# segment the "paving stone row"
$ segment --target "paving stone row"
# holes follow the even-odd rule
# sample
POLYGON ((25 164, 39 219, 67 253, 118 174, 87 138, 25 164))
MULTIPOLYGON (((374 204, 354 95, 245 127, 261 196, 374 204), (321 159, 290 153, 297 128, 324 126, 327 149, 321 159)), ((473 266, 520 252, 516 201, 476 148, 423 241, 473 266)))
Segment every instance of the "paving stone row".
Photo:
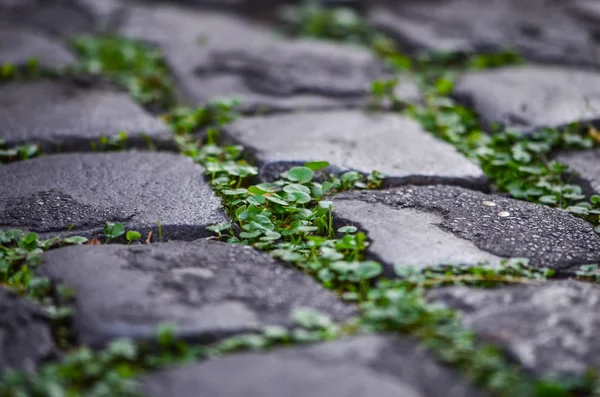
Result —
POLYGON ((409 265, 421 267, 449 264, 474 265, 484 262, 498 264, 502 258, 528 258, 531 265, 562 269, 576 265, 600 263, 600 238, 589 223, 573 216, 565 211, 496 195, 490 195, 454 186, 406 186, 391 190, 347 192, 334 197, 334 214, 338 222, 355 224, 366 230, 373 241, 369 249, 372 254, 386 263, 390 270, 396 265, 409 265))
POLYGON ((47 315, 37 306, 31 302, 20 297, 0 285, 0 373, 8 369, 13 369, 30 372, 35 371, 42 360, 52 358, 57 352, 47 315))
POLYGON ((160 221, 163 240, 192 240, 210 235, 205 227, 228 220, 220 202, 203 178, 203 168, 185 157, 163 152, 140 152, 136 153, 119 152, 115 153, 63 154, 41 157, 28 161, 14 163, 0 167, 0 178, 3 188, 0 192, 0 228, 21 228, 39 233, 43 236, 65 234, 69 229, 71 234, 90 236, 100 233, 106 222, 122 222, 128 230, 135 230, 145 234, 153 230, 155 242, 159 235, 158 226, 160 221))
POLYGON ((538 286, 514 286, 488 290, 463 287, 451 287, 430 291, 430 298, 443 302, 461 312, 463 324, 467 327, 475 330, 478 336, 486 341, 504 347, 509 354, 527 369, 540 376, 565 378, 584 375, 589 368, 598 370, 600 366, 598 355, 600 345, 597 330, 600 320, 598 313, 600 302, 600 289, 598 285, 570 280, 571 281, 551 281, 538 286))
POLYGON ((173 149, 176 147, 171 133, 166 123, 149 113, 133 101, 127 93, 73 79, 62 79, 58 80, 39 80, 28 82, 17 82, 0 85, 0 120, 0 133, 6 144, 11 146, 26 143, 38 143, 44 151, 91 151, 96 148, 101 137, 116 137, 121 132, 127 133, 126 146, 148 148, 148 141, 160 147, 173 149))
POLYGON ((346 319, 356 312, 354 308, 339 301, 336 296, 296 269, 289 268, 264 253, 245 247, 204 240, 189 243, 179 242, 131 246, 79 246, 51 251, 44 255, 41 273, 58 282, 63 282, 75 290, 77 298, 75 314, 75 328, 79 338, 83 343, 95 346, 101 345, 111 339, 122 337, 141 339, 154 337, 157 326, 164 322, 175 323, 177 336, 210 342, 233 334, 259 330, 268 325, 292 326, 290 315, 296 308, 308 307, 326 313, 338 320, 346 319))
MULTIPOLYGON (((167 5, 157 5, 153 7, 132 7, 120 25, 120 33, 125 36, 144 40, 159 45, 163 48, 167 62, 189 102, 200 105, 220 97, 236 97, 242 100, 241 110, 250 113, 364 106, 368 102, 370 85, 373 79, 386 76, 385 68, 369 49, 349 45, 298 39, 286 39, 275 35, 271 29, 251 23, 236 16, 203 10, 186 9, 167 5)), ((408 76, 397 86, 398 96, 408 101, 419 100, 419 93, 413 81, 408 76)))
POLYGON ((480 168, 456 151, 454 147, 433 137, 414 120, 393 113, 376 113, 370 114, 360 110, 332 110, 293 113, 241 119, 225 127, 224 132, 227 138, 242 145, 252 153, 260 165, 260 178, 268 181, 277 179, 280 173, 294 165, 301 165, 308 161, 319 161, 325 159, 330 162, 332 171, 356 170, 366 174, 376 170, 383 173, 390 184, 427 184, 450 183, 476 188, 485 188, 487 180, 480 168))
POLYGON ((532 59, 547 62, 599 65, 600 55, 600 39, 597 26, 600 19, 600 4, 594 0, 567 0, 563 1, 543 0, 530 0, 525 2, 518 0, 494 1, 464 0, 447 0, 431 1, 409 0, 407 1, 385 2, 372 6, 370 12, 370 20, 376 27, 392 36, 404 45, 405 50, 424 50, 454 52, 493 51, 508 48, 515 49, 532 59))
POLYGON ((65 47, 61 45, 60 41, 48 36, 38 29, 31 27, 20 26, 14 22, 7 22, 0 19, 0 35, 2 39, 0 42, 0 64, 12 64, 18 66, 23 66, 32 58, 36 59, 40 67, 51 69, 63 67, 71 65, 75 62, 75 58, 65 47))
MULTIPOLYGON (((62 40, 70 34, 102 29, 111 24, 123 35, 158 45, 189 104, 200 105, 220 97, 239 97, 248 116, 226 127, 224 139, 244 145, 259 163, 261 180, 274 180, 282 170, 306 161, 328 160, 333 171, 384 172, 387 184, 404 186, 377 191, 344 193, 333 198, 336 223, 358 225, 370 238, 369 256, 382 261, 390 276, 395 266, 473 265, 513 257, 526 257, 533 266, 569 269, 576 265, 600 263, 600 239, 590 224, 561 210, 483 193, 488 183, 480 168, 406 117, 389 113, 370 114, 358 109, 368 102, 369 83, 389 73, 369 50, 349 45, 287 38, 274 35, 271 29, 232 14, 162 2, 126 3, 116 0, 0 1, 0 10, 25 23, 0 22, 0 35, 20 44, 0 44, 0 62, 23 64, 36 55, 46 67, 65 66, 75 61, 62 40)), ((0 229, 21 228, 46 236, 71 234, 96 236, 108 221, 123 222, 127 229, 154 234, 153 244, 67 247, 45 253, 38 273, 75 290, 74 330, 79 340, 97 348, 118 337, 151 338, 160 322, 174 322, 179 337, 205 343, 272 325, 291 327, 290 315, 295 308, 311 307, 343 322, 358 312, 302 272, 253 249, 205 240, 208 225, 229 220, 221 204, 203 177, 204 168, 170 152, 140 152, 55 154, 0 167, 0 229)), ((304 396, 477 396, 484 395, 419 348, 416 340, 375 334, 311 346, 233 355, 152 373, 140 380, 147 396, 187 395, 304 396)), ((513 45, 538 60, 570 59, 564 63, 595 64, 595 4, 574 0, 558 5, 540 0, 480 3, 473 0, 435 1, 407 1, 374 7, 369 18, 412 49, 443 49, 464 51, 513 45)), ((596 327, 600 286, 559 280, 541 285, 503 287, 492 291, 455 286, 432 291, 427 298, 461 311, 463 323, 482 339, 500 345, 514 359, 538 375, 582 375, 587 367, 598 368, 596 327)), ((92 140, 126 131, 135 147, 145 135, 165 149, 173 143, 165 124, 114 87, 62 78, 0 84, 0 135, 9 145, 36 141, 46 150, 88 151, 92 140)), ((581 121, 597 122, 598 73, 574 67, 532 65, 466 73, 452 94, 473 106, 487 126, 496 123, 525 132, 581 121)), ((10 367, 32 371, 56 353, 49 323, 40 308, 0 287, 0 372, 10 367)), ((600 192, 599 150, 559 154, 556 158, 570 165, 590 194, 600 192)), ((397 94, 410 103, 420 101, 420 94, 409 76, 402 78, 397 94)), ((189 5, 215 5, 209 0, 188 1, 189 5)))
POLYGON ((423 351, 415 348, 417 342, 409 339, 384 336, 360 336, 349 339, 307 347, 284 349, 271 353, 246 353, 176 368, 153 374, 142 379, 142 389, 149 397, 161 397, 171 395, 218 396, 246 396, 250 397, 279 396, 311 397, 316 396, 341 396, 422 397, 446 396, 453 397, 472 397, 485 395, 462 382, 453 372, 436 363, 434 359, 423 351))
POLYGON ((596 123, 600 120, 600 72, 570 67, 537 65, 516 66, 467 73, 458 81, 453 94, 476 110, 484 124, 488 127, 495 123, 509 129, 525 132, 531 132, 546 127, 554 128, 563 127, 573 122, 596 123))

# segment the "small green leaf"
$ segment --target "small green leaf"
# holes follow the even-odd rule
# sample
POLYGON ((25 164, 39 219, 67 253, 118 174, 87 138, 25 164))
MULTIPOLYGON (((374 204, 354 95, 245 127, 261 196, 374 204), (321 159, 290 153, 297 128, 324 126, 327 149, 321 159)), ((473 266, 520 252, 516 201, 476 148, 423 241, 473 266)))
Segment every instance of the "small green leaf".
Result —
POLYGON ((271 194, 263 197, 272 202, 286 206, 290 204, 277 195, 273 194, 271 194))
POLYGON ((139 232, 135 231, 128 231, 126 234, 126 240, 130 242, 140 239, 142 236, 139 232))
POLYGON ((306 162, 304 166, 312 170, 313 171, 318 171, 323 169, 329 166, 330 164, 329 162, 323 161, 315 161, 313 162, 306 162))
POLYGON ((104 233, 105 237, 110 238, 116 238, 124 234, 125 232, 124 224, 120 223, 107 222, 107 223, 104 228, 104 233))
POLYGON ((311 181, 313 177, 313 172, 310 168, 306 167, 294 167, 288 171, 287 176, 289 180, 303 184, 311 181))
POLYGON ((333 208, 333 203, 330 201, 320 201, 319 204, 320 207, 325 209, 329 209, 333 208))
POLYGON ((337 231, 340 233, 353 233, 357 231, 358 230, 356 227, 352 226, 342 226, 344 227, 340 227, 337 231))
POLYGON ((89 240, 87 238, 79 236, 72 236, 64 239, 63 241, 68 244, 80 245, 85 243, 89 240))

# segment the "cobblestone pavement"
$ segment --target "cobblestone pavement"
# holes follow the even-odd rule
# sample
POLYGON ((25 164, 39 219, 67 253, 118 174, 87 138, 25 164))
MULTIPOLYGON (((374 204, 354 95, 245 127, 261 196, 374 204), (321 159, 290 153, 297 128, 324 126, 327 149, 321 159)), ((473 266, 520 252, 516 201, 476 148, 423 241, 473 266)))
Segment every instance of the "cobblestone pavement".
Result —
POLYGON ((600 396, 600 314, 600 113, 600 0, 485 0, 329 1, 331 5, 351 8, 284 8, 281 0, 257 0, 0 0, 0 396, 147 396, 341 397, 600 396))

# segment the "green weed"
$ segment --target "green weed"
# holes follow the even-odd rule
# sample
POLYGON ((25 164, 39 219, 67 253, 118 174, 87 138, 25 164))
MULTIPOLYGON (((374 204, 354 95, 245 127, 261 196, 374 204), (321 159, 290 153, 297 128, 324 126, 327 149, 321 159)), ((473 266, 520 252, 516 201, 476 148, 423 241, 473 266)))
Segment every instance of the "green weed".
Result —
POLYGON ((163 109, 168 109, 174 105, 175 97, 173 85, 169 77, 160 52, 140 42, 116 36, 82 36, 73 40, 72 44, 80 59, 79 64, 70 73, 86 73, 103 76, 113 80, 128 90, 132 98, 144 105, 148 105, 163 109))

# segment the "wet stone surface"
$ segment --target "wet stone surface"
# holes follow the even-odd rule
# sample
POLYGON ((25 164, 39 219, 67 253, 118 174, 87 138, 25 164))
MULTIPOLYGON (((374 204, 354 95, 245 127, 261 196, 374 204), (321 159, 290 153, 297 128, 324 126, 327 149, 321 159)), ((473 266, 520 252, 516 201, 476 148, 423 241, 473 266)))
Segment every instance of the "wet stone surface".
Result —
POLYGON ((448 144, 436 139, 426 132, 413 120, 394 114, 371 114, 357 110, 340 110, 276 115, 241 119, 225 127, 225 134, 234 141, 240 143, 254 153, 261 165, 259 174, 263 180, 277 179, 281 171, 289 169, 291 164, 302 164, 308 161, 320 161, 325 159, 330 162, 335 170, 340 171, 352 169, 367 174, 375 170, 386 174, 388 182, 394 184, 413 183, 417 184, 434 183, 452 183, 473 187, 484 187, 486 182, 484 174, 476 165, 465 158, 448 144))
POLYGON ((544 206, 449 186, 410 186, 386 191, 358 192, 343 193, 334 198, 334 215, 340 224, 355 224, 364 229, 372 241, 369 251, 385 262, 390 269, 394 265, 409 265, 420 267, 447 264, 476 264, 484 261, 492 263, 501 262, 499 257, 528 258, 531 265, 562 269, 572 265, 596 263, 600 262, 600 239, 590 224, 563 211, 544 206))
POLYGON ((556 156, 554 159, 569 166, 569 173, 571 173, 577 182, 583 187, 587 194, 600 194, 600 149, 591 149, 591 150, 567 152, 562 153, 556 156))
POLYGON ((477 72, 468 72, 458 81, 453 94, 463 101, 471 105, 477 111, 483 122, 489 126, 493 123, 498 123, 510 129, 527 132, 544 127, 562 127, 574 122, 599 122, 600 115, 600 73, 563 67, 527 65, 528 66, 508 67, 477 72))
POLYGON ((70 65, 75 62, 75 57, 57 40, 52 38, 38 30, 17 25, 13 23, 7 23, 0 20, 0 64, 10 64, 20 67, 27 65, 30 60, 34 58, 39 66, 43 68, 58 68, 70 65))
POLYGON ((291 326, 290 316, 295 308, 308 307, 327 313, 340 320, 353 314, 355 309, 342 303, 334 295, 298 270, 289 268, 273 259, 267 254, 245 247, 205 240, 198 240, 190 243, 176 242, 148 245, 124 246, 89 246, 69 247, 45 253, 41 272, 54 280, 63 282, 76 291, 75 327, 82 342, 97 345, 118 337, 146 338, 155 336, 156 327, 162 322, 175 323, 177 335, 184 338, 200 339, 207 342, 237 333, 246 332, 268 325, 291 326))
MULTIPOLYGON (((386 76, 383 66, 369 49, 350 45, 309 40, 285 40, 274 35, 272 31, 231 15, 169 6, 159 6, 151 9, 133 8, 120 30, 125 36, 140 38, 159 45, 164 51, 167 61, 188 101, 198 105, 224 97, 236 97, 242 101, 241 110, 250 113, 364 106, 368 103, 370 85, 373 79, 386 76)), ((402 78, 397 89, 397 96, 408 102, 418 101, 420 97, 416 85, 408 78, 402 78)))
POLYGON ((201 397, 220 396, 273 397, 289 396, 300 397, 326 396, 337 397, 373 396, 388 397, 435 397, 439 396, 458 397, 472 397, 485 395, 468 386, 454 373, 436 363, 430 356, 416 349, 414 341, 383 336, 360 336, 352 338, 313 346, 282 349, 272 352, 238 354, 201 363, 183 366, 149 375, 142 379, 142 391, 150 397, 184 396, 191 395, 201 397))
POLYGON ((597 2, 593 0, 568 0, 564 1, 542 0, 509 0, 501 1, 455 0, 429 1, 410 0, 394 2, 386 6, 373 6, 370 19, 373 24, 403 44, 403 48, 412 50, 457 51, 461 52, 502 50, 506 48, 514 48, 531 59, 545 61, 598 65, 600 50, 597 27, 600 19, 597 2))
POLYGON ((24 143, 39 143, 45 151, 91 151, 98 147, 98 142, 101 137, 117 137, 122 131, 127 134, 127 146, 149 148, 148 140, 161 147, 174 148, 175 144, 168 127, 163 121, 150 114, 130 99, 127 93, 113 91, 106 88, 87 86, 81 82, 66 80, 43 80, 28 82, 17 82, 0 85, 0 135, 9 146, 24 143))
POLYGON ((33 303, 20 297, 0 286, 0 371, 5 371, 9 369, 32 372, 38 368, 41 361, 53 357, 56 351, 50 328, 49 320, 42 310, 33 303))
POLYGON ((143 234, 154 229, 154 238, 158 237, 158 221, 161 223, 163 239, 174 239, 189 240, 209 235, 206 226, 227 220, 219 201, 203 178, 203 168, 184 157, 166 153, 120 153, 54 155, 16 163, 0 167, 0 178, 3 188, 0 192, 0 228, 21 228, 45 234, 63 233, 73 225, 72 233, 89 236, 101 230, 107 222, 123 222, 128 230, 136 230, 143 234))
POLYGON ((489 290, 463 287, 449 287, 429 292, 430 299, 443 302, 461 312, 463 325, 475 330, 476 334, 486 341, 504 347, 510 355, 526 368, 534 372, 539 376, 583 376, 589 368, 600 370, 600 338, 597 332, 600 321, 600 286, 589 283, 574 281, 552 281, 539 286, 524 286, 520 285, 489 290))

